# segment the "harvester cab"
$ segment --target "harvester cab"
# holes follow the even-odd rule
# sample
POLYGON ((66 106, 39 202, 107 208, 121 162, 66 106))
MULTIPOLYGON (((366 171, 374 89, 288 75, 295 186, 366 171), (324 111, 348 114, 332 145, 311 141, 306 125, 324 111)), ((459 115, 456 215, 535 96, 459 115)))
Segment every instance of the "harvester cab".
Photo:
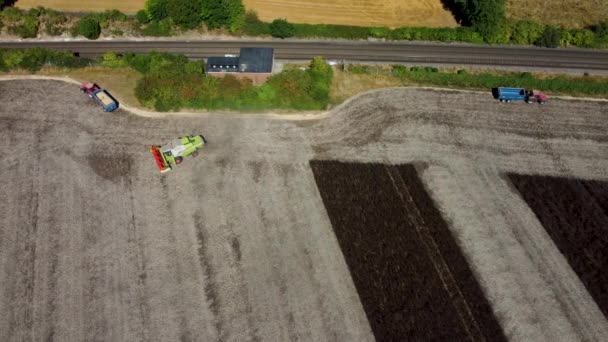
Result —
POLYGON ((195 135, 191 136, 187 136, 174 140, 168 144, 162 146, 156 145, 151 147, 150 151, 153 155, 160 172, 162 173, 170 171, 176 165, 180 164, 183 160, 184 157, 188 156, 197 157, 201 148, 206 144, 205 138, 201 135, 195 135))

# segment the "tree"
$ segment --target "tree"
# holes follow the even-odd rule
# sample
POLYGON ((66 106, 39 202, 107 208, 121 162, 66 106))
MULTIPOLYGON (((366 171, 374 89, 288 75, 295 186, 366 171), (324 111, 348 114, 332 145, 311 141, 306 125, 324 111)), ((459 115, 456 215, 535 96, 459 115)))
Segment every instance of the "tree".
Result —
POLYGON ((139 10, 136 14, 136 20, 141 24, 145 24, 149 22, 150 21, 150 17, 148 13, 145 9, 141 9, 143 10, 139 10))
POLYGON ((231 32, 235 32, 242 26, 244 22, 245 12, 245 8, 241 0, 224 0, 227 11, 228 16, 227 21, 227 27, 231 32))
POLYGON ((270 25, 270 32, 273 37, 282 38, 280 39, 291 37, 295 34, 295 27, 285 19, 275 19, 270 25))
POLYGON ((82 35, 88 39, 93 40, 98 38, 101 32, 101 28, 99 23, 96 18, 84 16, 78 24, 78 33, 82 35))
POLYGON ((168 6, 169 0, 147 0, 145 5, 145 9, 149 15, 152 20, 158 21, 168 17, 168 6))
POLYGON ((200 13, 202 19, 205 23, 209 29, 214 29, 228 26, 230 17, 229 10, 224 1, 225 0, 202 0, 202 4, 200 13))
POLYGON ((168 3, 167 8, 169 17, 173 19, 174 23, 181 27, 185 29, 192 29, 198 26, 201 22, 200 10, 202 6, 202 0, 173 0, 168 3))
POLYGON ((545 47, 551 48, 555 48, 559 46, 562 34, 562 32, 559 28, 552 26, 547 26, 543 32, 541 36, 535 43, 535 45, 545 47))
POLYGON ((504 0, 455 0, 455 2, 459 8, 459 13, 462 13, 463 17, 462 22, 470 25, 478 32, 479 32, 486 41, 496 37, 499 26, 505 18, 504 8, 505 8, 504 0))

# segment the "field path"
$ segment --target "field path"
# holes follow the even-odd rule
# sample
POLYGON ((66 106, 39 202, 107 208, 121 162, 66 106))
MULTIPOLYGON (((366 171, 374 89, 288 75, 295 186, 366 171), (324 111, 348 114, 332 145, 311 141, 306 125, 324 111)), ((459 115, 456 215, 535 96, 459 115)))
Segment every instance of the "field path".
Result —
POLYGON ((506 172, 558 175, 608 181, 608 102, 554 100, 543 106, 520 103, 502 104, 485 95, 455 91, 401 88, 366 93, 313 120, 282 120, 275 116, 216 113, 147 119, 122 109, 108 114, 79 92, 76 84, 50 80, 0 81, 0 144, 5 147, 0 183, 4 195, 0 208, 0 340, 113 341, 267 341, 271 340, 336 341, 368 341, 374 339, 310 170, 309 159, 421 164, 421 177, 450 226, 510 341, 605 341, 608 337, 608 322, 526 204, 502 174, 506 172), (210 143, 197 159, 188 159, 169 174, 158 174, 147 146, 163 143, 182 135, 203 133, 210 143))

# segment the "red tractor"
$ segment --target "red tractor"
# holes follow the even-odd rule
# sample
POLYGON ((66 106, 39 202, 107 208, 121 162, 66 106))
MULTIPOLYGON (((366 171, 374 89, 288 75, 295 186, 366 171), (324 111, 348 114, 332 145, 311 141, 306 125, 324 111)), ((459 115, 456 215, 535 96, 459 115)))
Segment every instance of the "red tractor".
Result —
POLYGON ((81 85, 80 91, 86 94, 97 101, 103 109, 103 110, 107 112, 111 112, 117 108, 119 104, 109 93, 94 83, 85 83, 81 85))
POLYGON ((537 90, 527 90, 526 93, 526 102, 532 104, 530 103, 534 103, 545 104, 546 102, 548 97, 544 94, 537 90))

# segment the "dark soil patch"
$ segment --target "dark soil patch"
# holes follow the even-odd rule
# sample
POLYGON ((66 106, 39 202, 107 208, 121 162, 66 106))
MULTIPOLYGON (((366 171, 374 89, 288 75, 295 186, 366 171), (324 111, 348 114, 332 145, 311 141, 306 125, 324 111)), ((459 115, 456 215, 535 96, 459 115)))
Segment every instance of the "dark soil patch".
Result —
POLYGON ((105 179, 116 181, 122 178, 130 175, 132 168, 133 161, 131 156, 124 155, 108 156, 109 155, 92 154, 87 157, 89 165, 95 172, 98 175, 105 179))
POLYGON ((560 251, 566 258, 606 317, 608 319, 608 182, 596 181, 585 181, 576 179, 545 176, 537 176, 510 174, 508 176, 537 217, 560 251))
POLYGON ((435 207, 418 176, 413 165, 394 166, 379 164, 364 164, 329 161, 310 161, 311 166, 322 198, 373 332, 377 341, 431 340, 440 341, 507 341, 494 315, 490 306, 440 213, 435 207))

